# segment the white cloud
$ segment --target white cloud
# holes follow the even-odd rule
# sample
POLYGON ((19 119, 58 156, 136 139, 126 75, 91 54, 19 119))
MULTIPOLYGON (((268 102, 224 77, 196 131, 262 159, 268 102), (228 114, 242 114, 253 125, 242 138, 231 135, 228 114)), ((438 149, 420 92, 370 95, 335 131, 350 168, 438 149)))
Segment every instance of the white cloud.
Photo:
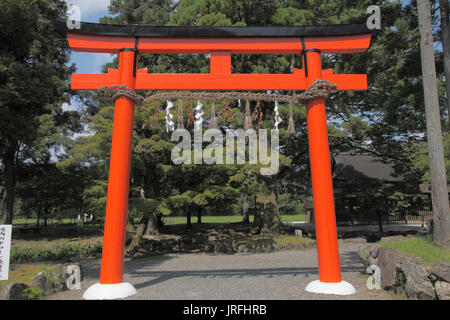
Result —
POLYGON ((96 54, 92 54, 93 58, 93 63, 92 61, 93 66, 93 70, 97 70, 94 72, 101 72, 102 67, 107 63, 112 62, 114 57, 114 56, 110 54, 98 53, 94 53, 96 54))
MULTIPOLYGON (((81 16, 85 15, 86 16, 90 15, 95 12, 103 11, 107 11, 107 9, 110 3, 110 0, 65 0, 68 5, 70 6, 71 4, 80 7, 81 11, 81 16)), ((81 20, 83 21, 83 17, 81 20)))

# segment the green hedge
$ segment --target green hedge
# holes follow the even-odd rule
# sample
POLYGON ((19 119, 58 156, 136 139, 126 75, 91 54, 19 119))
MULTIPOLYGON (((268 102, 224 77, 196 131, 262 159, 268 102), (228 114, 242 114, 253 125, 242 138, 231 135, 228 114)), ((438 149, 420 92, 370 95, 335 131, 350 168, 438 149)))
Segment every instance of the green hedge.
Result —
POLYGON ((100 243, 92 247, 87 245, 73 244, 63 244, 57 246, 53 248, 16 248, 12 247, 11 250, 10 262, 16 264, 29 262, 50 261, 73 259, 77 259, 84 258, 101 253, 102 247, 100 243))

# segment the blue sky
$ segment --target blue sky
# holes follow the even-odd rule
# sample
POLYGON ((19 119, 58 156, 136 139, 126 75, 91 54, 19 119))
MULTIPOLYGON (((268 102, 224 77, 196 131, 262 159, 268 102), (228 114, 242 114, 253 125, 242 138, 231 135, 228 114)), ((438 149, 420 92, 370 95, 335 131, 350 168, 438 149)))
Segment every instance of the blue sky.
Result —
MULTIPOLYGON (((106 63, 112 61, 113 57, 109 54, 99 54, 87 53, 73 52, 71 55, 72 64, 74 62, 77 68, 77 73, 97 73, 101 72, 101 67, 106 63)), ((93 22, 98 23, 100 18, 108 14, 108 7, 110 0, 66 0, 67 5, 75 5, 79 7, 81 11, 81 21, 86 22, 93 22)))
MULTIPOLYGON (((113 57, 111 54, 88 53, 76 52, 71 52, 71 59, 70 63, 74 63, 77 69, 75 73, 101 73, 102 66, 106 63, 112 61, 113 57)), ((108 6, 111 0, 65 0, 68 6, 75 5, 79 7, 81 12, 81 21, 98 23, 100 18, 108 14, 108 6)), ((64 103, 63 106, 63 110, 69 111, 78 110, 83 106, 73 98, 70 104, 64 103)))

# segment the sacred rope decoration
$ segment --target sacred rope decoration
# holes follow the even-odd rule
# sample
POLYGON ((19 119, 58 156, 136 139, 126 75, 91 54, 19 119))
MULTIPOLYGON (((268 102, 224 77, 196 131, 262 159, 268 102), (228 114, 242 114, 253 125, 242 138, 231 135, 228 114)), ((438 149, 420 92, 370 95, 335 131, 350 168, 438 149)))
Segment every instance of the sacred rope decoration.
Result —
POLYGON ((202 115, 204 114, 202 107, 203 107, 203 104, 202 104, 199 99, 197 105, 195 108, 196 113, 195 114, 194 130, 197 131, 201 130, 203 121, 202 115))
POLYGON ((295 130, 295 126, 293 116, 293 108, 291 102, 289 105, 289 114, 290 114, 289 118, 288 131, 289 135, 294 135, 296 131, 295 130))
POLYGON ((216 103, 212 102, 211 107, 211 118, 210 122, 209 129, 218 129, 217 119, 216 118, 215 108, 215 104, 216 103))
MULTIPOLYGON (((279 107, 279 102, 285 102, 290 104, 290 115, 288 129, 289 134, 295 134, 292 105, 302 106, 306 101, 316 98, 327 98, 329 94, 329 89, 336 89, 337 85, 331 84, 326 80, 319 80, 315 81, 308 89, 300 94, 291 96, 279 94, 229 91, 223 92, 202 92, 176 91, 162 92, 146 97, 141 96, 134 91, 125 86, 118 85, 114 86, 100 87, 99 90, 116 90, 112 98, 125 97, 130 98, 138 105, 140 105, 154 101, 167 101, 166 118, 166 126, 167 132, 174 130, 173 115, 169 112, 173 105, 172 100, 198 100, 194 124, 196 129, 200 128, 203 121, 203 114, 201 101, 211 101, 211 119, 209 128, 218 128, 214 102, 222 100, 246 100, 245 119, 244 128, 251 128, 251 120, 258 121, 258 127, 261 127, 263 114, 261 110, 260 101, 264 101, 275 102, 275 126, 277 129, 282 120, 278 113, 279 107), (257 101, 257 104, 253 112, 250 116, 250 100, 257 101)), ((180 101, 178 112, 178 127, 182 127, 182 106, 180 101)), ((219 115, 229 114, 228 108, 224 110, 220 109, 219 115)), ((193 120, 190 117, 188 123, 193 120)))
POLYGON ((252 114, 251 118, 253 121, 257 121, 258 128, 260 128, 262 124, 263 114, 261 109, 261 105, 259 100, 258 99, 257 104, 252 114))
POLYGON ((224 100, 238 100, 236 99, 259 101, 275 101, 291 103, 300 106, 305 102, 312 99, 321 97, 322 98, 328 97, 329 89, 336 89, 337 85, 331 84, 326 80, 322 80, 318 79, 307 90, 300 94, 294 96, 290 96, 279 94, 273 94, 246 92, 238 92, 234 91, 222 92, 201 92, 179 91, 173 91, 157 93, 147 97, 143 97, 125 86, 103 86, 98 89, 103 91, 110 90, 117 90, 113 96, 113 98, 124 96, 134 100, 137 105, 140 105, 154 101, 159 101, 180 99, 189 100, 215 101, 224 100))
POLYGON ((281 117, 279 115, 279 105, 278 101, 275 101, 275 105, 274 109, 275 115, 275 129, 278 130, 278 125, 283 121, 281 117))
POLYGON ((195 120, 193 109, 191 105, 190 104, 188 108, 187 123, 187 127, 190 127, 191 123, 193 124, 195 120))
MULTIPOLYGON (((246 100, 245 114, 244 131, 246 131, 252 128, 252 122, 250 108, 250 101, 248 100, 246 100)), ((240 100, 239 101, 240 103, 240 100)))
POLYGON ((178 111, 177 125, 177 129, 184 129, 183 118, 183 111, 182 100, 179 100, 178 111))
POLYGON ((172 120, 173 116, 170 112, 170 109, 173 108, 173 104, 171 101, 167 101, 166 115, 165 120, 166 118, 166 130, 167 132, 172 131, 174 131, 174 123, 172 120))
POLYGON ((235 125, 234 117, 234 113, 230 107, 228 102, 219 109, 218 116, 219 118, 224 119, 229 118, 233 126, 235 125))

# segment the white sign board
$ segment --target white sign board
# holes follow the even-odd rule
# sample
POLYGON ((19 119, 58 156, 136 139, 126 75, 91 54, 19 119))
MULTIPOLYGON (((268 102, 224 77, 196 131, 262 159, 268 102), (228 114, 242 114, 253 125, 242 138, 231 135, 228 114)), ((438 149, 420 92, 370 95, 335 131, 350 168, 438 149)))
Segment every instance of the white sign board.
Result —
POLYGON ((11 241, 12 229, 12 225, 0 225, 0 280, 8 280, 9 268, 10 255, 11 241))

